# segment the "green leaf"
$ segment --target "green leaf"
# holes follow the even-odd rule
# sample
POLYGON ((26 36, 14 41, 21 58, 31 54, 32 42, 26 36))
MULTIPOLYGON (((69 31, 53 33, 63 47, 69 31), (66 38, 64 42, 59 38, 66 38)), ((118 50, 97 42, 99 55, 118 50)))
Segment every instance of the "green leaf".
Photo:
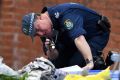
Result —
POLYGON ((0 80, 19 80, 19 77, 17 76, 11 76, 3 74, 0 74, 0 80))
POLYGON ((0 80, 24 80, 28 77, 28 73, 25 73, 21 76, 17 76, 19 75, 14 76, 10 76, 5 74, 0 74, 0 80))
POLYGON ((28 77, 28 73, 27 72, 23 74, 22 77, 21 76, 19 80, 24 80, 28 77))

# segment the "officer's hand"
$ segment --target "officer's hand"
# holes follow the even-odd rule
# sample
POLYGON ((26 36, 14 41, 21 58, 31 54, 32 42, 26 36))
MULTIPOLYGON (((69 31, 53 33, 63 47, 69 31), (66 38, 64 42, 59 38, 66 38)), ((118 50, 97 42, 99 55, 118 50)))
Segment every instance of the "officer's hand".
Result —
POLYGON ((93 68, 94 66, 94 64, 92 60, 91 62, 86 65, 86 66, 81 69, 85 70, 89 70, 93 68))
POLYGON ((45 43, 44 43, 46 48, 48 49, 46 50, 49 50, 50 44, 50 39, 46 39, 45 43))
POLYGON ((45 43, 44 43, 46 48, 49 50, 53 50, 55 48, 55 44, 52 40, 48 39, 46 39, 45 43))
POLYGON ((49 59, 52 60, 56 59, 57 58, 59 54, 57 50, 56 48, 55 50, 55 45, 51 45, 51 40, 50 39, 46 39, 45 46, 47 48, 47 52, 46 53, 49 59))

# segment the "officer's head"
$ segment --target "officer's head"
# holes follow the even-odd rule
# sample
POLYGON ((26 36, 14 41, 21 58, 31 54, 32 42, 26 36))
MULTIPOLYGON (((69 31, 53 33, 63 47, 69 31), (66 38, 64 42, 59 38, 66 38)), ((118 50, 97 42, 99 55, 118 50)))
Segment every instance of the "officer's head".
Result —
POLYGON ((22 32, 26 35, 30 36, 32 39, 32 41, 35 36, 41 36, 39 37, 44 36, 50 36, 52 33, 51 34, 52 30, 51 32, 52 24, 52 23, 50 19, 48 14, 47 13, 39 14, 33 13, 30 13, 26 14, 24 17, 23 15, 22 24, 22 32))

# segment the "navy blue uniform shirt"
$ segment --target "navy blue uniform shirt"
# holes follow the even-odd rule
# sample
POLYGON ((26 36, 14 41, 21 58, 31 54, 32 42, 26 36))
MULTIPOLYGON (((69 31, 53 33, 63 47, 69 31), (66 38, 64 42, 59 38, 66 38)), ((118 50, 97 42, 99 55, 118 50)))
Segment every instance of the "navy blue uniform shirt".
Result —
POLYGON ((61 4, 49 7, 44 7, 42 11, 42 13, 48 11, 48 13, 53 24, 53 28, 58 31, 58 35, 56 34, 58 37, 55 42, 56 48, 58 50, 59 54, 58 58, 52 61, 57 68, 65 67, 74 65, 78 65, 82 67, 85 66, 86 63, 82 55, 77 53, 82 53, 79 51, 78 50, 76 46, 75 47, 74 39, 80 36, 80 35, 84 35, 91 49, 92 55, 94 56, 98 56, 102 54, 100 53, 106 45, 109 39, 109 32, 104 32, 98 25, 98 20, 101 20, 101 15, 100 15, 93 10, 90 9, 78 3, 63 3, 65 4, 61 4))
POLYGON ((60 37, 59 41, 60 41, 64 44, 70 44, 71 42, 72 41, 77 37, 81 35, 84 35, 86 39, 89 39, 100 34, 100 30, 98 26, 97 27, 97 22, 100 18, 101 16, 93 10, 90 9, 78 3, 63 3, 65 4, 60 4, 55 6, 49 7, 44 7, 42 11, 43 14, 45 11, 49 11, 48 12, 53 24, 53 28, 59 31, 60 34, 62 34, 60 37))

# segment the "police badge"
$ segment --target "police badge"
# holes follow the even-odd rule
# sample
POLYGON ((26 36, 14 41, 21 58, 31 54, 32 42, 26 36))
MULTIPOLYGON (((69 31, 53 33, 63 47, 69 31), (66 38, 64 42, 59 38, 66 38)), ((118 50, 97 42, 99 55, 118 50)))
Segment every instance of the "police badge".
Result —
POLYGON ((65 27, 69 30, 73 28, 73 22, 69 19, 65 20, 64 23, 65 27))

